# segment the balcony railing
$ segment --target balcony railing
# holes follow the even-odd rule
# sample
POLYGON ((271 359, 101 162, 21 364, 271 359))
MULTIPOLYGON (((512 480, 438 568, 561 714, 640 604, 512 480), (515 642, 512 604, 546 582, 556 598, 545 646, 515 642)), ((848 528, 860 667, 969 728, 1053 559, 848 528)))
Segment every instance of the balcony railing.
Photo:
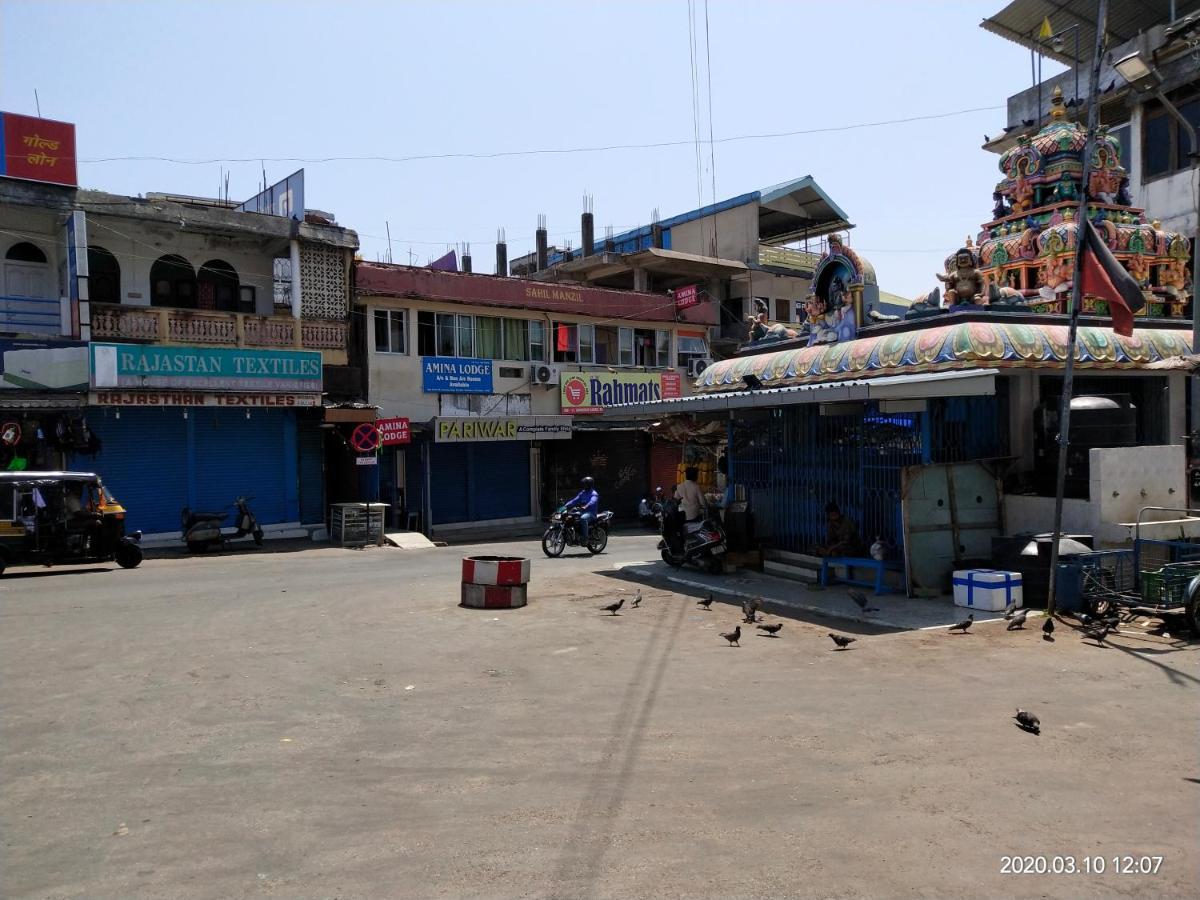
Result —
POLYGON ((347 323, 335 320, 302 320, 281 316, 263 316, 239 313, 140 307, 93 303, 91 307, 92 338, 104 340, 127 340, 225 346, 343 350, 347 349, 347 323))
POLYGON ((802 250, 759 244, 759 264, 808 272, 812 272, 821 258, 820 254, 802 250))

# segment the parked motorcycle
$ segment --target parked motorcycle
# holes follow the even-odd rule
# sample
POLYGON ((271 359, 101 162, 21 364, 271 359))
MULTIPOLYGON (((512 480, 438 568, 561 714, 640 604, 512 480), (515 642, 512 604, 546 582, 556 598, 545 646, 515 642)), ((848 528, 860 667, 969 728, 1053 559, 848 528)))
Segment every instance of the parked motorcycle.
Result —
POLYGON ((727 548, 726 536, 718 519, 714 517, 706 517, 699 521, 687 522, 678 502, 671 500, 665 504, 662 519, 662 539, 658 545, 663 560, 670 565, 677 568, 694 561, 712 574, 720 574, 723 570, 723 558, 727 548))
MULTIPOLYGON (((542 548, 547 557, 559 557, 567 546, 583 546, 579 510, 560 507, 551 518, 549 526, 543 534, 542 548)), ((607 545, 609 524, 613 516, 611 511, 599 512, 595 521, 591 523, 586 549, 593 555, 603 552, 607 545)))
POLYGON ((262 546, 264 534, 248 504, 254 497, 237 497, 233 505, 236 509, 235 532, 232 536, 223 533, 222 526, 229 514, 228 510, 219 512, 195 512, 184 506, 181 512, 181 525, 182 537, 189 551, 196 553, 206 552, 209 548, 222 546, 226 541, 251 534, 256 545, 262 546))

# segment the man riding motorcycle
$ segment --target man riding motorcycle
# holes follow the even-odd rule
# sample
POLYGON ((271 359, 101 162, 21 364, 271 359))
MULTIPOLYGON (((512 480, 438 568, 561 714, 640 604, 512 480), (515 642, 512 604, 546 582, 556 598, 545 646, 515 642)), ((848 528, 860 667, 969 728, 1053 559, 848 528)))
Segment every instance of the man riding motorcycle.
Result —
POLYGON ((596 520, 599 509, 599 494, 594 488, 594 479, 590 476, 582 478, 580 492, 564 505, 567 509, 577 508, 581 510, 580 521, 580 528, 583 545, 587 547, 590 525, 596 520))

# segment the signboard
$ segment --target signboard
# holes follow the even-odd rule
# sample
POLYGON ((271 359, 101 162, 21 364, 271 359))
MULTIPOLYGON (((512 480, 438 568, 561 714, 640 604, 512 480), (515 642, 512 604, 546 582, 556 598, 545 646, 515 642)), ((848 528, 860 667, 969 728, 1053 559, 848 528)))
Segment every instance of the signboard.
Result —
POLYGON ((238 211, 259 213, 304 221, 304 170, 300 169, 279 182, 265 189, 236 208, 238 211))
POLYGON ((375 423, 383 446, 390 446, 411 443, 411 427, 410 420, 405 417, 379 419, 375 423))
POLYGON ((88 266, 86 220, 84 212, 80 210, 74 210, 69 214, 66 224, 66 237, 69 297, 73 301, 89 301, 88 284, 89 271, 88 266))
POLYGON ((83 342, 57 342, 0 340, 0 390, 13 389, 52 391, 85 391, 88 384, 88 345, 83 342))
POLYGON ((493 393, 493 364, 491 359, 474 359, 443 357, 422 357, 422 390, 427 393, 493 393))
POLYGON ((321 394, 266 393, 262 394, 214 393, 188 391, 118 391, 94 391, 89 393, 89 405, 100 406, 194 407, 198 406, 250 408, 308 408, 321 406, 321 394))
POLYGON ((184 346, 104 344, 92 343, 90 348, 91 384, 92 388, 176 388, 196 390, 266 393, 293 392, 320 393, 322 389, 322 355, 316 351, 277 351, 242 348, 219 348, 184 346))
POLYGON ((560 377, 561 409, 564 414, 600 414, 605 407, 626 403, 642 403, 681 396, 681 381, 678 372, 670 371, 659 373, 614 373, 596 372, 562 373, 560 377))
POLYGON ((693 284, 676 288, 674 292, 675 308, 680 311, 690 308, 699 304, 700 302, 698 285, 693 284))
POLYGON ((368 466, 377 464, 377 456, 361 456, 356 458, 356 464, 360 466, 368 466))
POLYGON ((570 439, 572 426, 569 416, 510 416, 506 417, 461 417, 437 418, 433 420, 435 442, 442 443, 459 442, 570 439))
POLYGON ((73 186, 77 185, 75 134, 74 124, 4 112, 0 114, 0 175, 15 178, 73 186))

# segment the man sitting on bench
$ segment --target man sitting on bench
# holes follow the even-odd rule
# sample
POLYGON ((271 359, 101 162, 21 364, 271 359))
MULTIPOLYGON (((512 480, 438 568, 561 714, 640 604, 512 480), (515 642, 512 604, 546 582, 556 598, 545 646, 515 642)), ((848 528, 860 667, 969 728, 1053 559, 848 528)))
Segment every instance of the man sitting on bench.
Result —
POLYGON ((864 549, 855 524, 850 519, 843 515, 835 502, 829 502, 825 508, 827 523, 827 542, 816 549, 817 555, 824 557, 863 557, 864 549))

